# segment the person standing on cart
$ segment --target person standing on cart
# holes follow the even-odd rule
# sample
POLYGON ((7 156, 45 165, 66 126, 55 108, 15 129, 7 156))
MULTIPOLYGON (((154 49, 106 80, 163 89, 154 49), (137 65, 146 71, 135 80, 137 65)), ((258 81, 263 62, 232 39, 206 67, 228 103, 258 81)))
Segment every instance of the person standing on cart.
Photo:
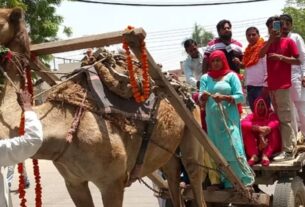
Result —
POLYGON ((293 25, 293 21, 292 17, 288 14, 282 14, 280 17, 282 24, 282 31, 281 35, 284 37, 288 37, 292 39, 296 44, 299 52, 300 58, 299 58, 302 64, 298 65, 292 65, 292 71, 291 78, 292 85, 290 89, 290 96, 292 103, 292 126, 296 135, 298 134, 298 124, 297 117, 300 123, 300 130, 304 138, 305 136, 305 66, 304 62, 305 58, 305 46, 303 38, 297 33, 291 32, 293 25))
POLYGON ((203 65, 202 66, 204 72, 208 72, 207 71, 209 67, 208 62, 209 64, 209 57, 212 52, 216 50, 220 50, 224 52, 230 68, 235 72, 238 74, 240 73, 240 63, 242 60, 243 55, 242 48, 242 44, 238 41, 232 38, 232 25, 230 21, 225 19, 220 21, 219 21, 216 26, 217 31, 219 37, 218 37, 214 39, 209 42, 204 53, 203 65))
MULTIPOLYGON (((212 52, 216 50, 220 50, 223 51, 226 57, 228 63, 231 70, 237 73, 240 80, 243 78, 240 74, 241 62, 243 58, 242 45, 240 42, 232 38, 232 25, 230 21, 226 19, 223 19, 217 23, 216 28, 218 33, 218 37, 211 40, 208 44, 204 53, 204 57, 202 67, 203 72, 206 73, 209 67, 209 57, 212 52)), ((238 103, 238 109, 240 114, 244 113, 243 112, 242 105, 238 103)))
POLYGON ((267 101, 270 105, 270 101, 267 88, 267 70, 266 59, 265 57, 261 58, 259 56, 260 51, 264 44, 264 39, 260 37, 259 30, 255 27, 252 26, 246 29, 246 36, 248 43, 249 43, 244 52, 243 58, 241 63, 238 59, 236 59, 239 63, 245 70, 244 75, 244 83, 246 87, 247 95, 247 100, 251 110, 253 114, 254 111, 254 103, 256 99, 260 97, 264 97, 266 102, 267 101))
POLYGON ((291 124, 291 109, 290 92, 289 90, 291 86, 291 65, 300 65, 299 54, 297 47, 294 41, 287 37, 281 37, 281 24, 279 16, 274 16, 267 19, 266 26, 268 27, 269 37, 260 52, 260 57, 264 57, 266 54, 267 62, 267 80, 269 92, 274 110, 278 116, 280 121, 280 127, 282 142, 282 152, 273 159, 276 161, 289 160, 294 158, 295 152, 294 148, 296 144, 295 134, 291 124))
MULTIPOLYGON (((186 82, 198 91, 200 83, 200 79, 203 73, 202 70, 202 66, 203 56, 199 51, 196 41, 192 40, 193 39, 189 39, 184 42, 184 46, 185 50, 188 55, 187 59, 184 61, 183 68, 184 73, 186 77, 186 82)), ((220 177, 219 173, 215 170, 209 170, 208 173, 210 181, 212 186, 216 188, 220 188, 220 177)), ((216 169, 216 165, 207 152, 205 150, 204 158, 204 162, 207 167, 212 169, 216 169)), ((204 108, 200 107, 201 109, 201 123, 202 129, 207 133, 207 129, 205 119, 205 112, 204 108)), ((199 104, 198 99, 198 92, 193 93, 193 98, 196 103, 199 104)))
MULTIPOLYGON (((254 182, 254 174, 247 162, 242 139, 241 134, 240 119, 240 115, 236 104, 244 102, 244 97, 242 91, 241 83, 236 73, 231 70, 224 52, 220 50, 216 50, 209 55, 209 71, 201 77, 200 84, 200 94, 199 99, 202 104, 205 105, 206 115, 207 131, 210 139, 230 165, 235 174, 245 186, 251 186, 254 182)), ((233 188, 231 183, 224 175, 221 178, 225 188, 233 188)))

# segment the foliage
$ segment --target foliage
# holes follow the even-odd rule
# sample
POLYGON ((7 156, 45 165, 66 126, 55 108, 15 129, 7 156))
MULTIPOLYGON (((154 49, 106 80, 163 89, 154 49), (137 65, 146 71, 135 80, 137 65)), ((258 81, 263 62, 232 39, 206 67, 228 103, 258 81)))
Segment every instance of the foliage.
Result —
POLYGON ((305 35, 305 24, 304 20, 305 18, 305 0, 287 0, 285 8, 283 9, 283 13, 286 13, 291 15, 293 19, 293 24, 294 26, 293 31, 299 33, 304 39, 305 35))
POLYGON ((207 45, 208 42, 214 38, 214 35, 210 32, 207 31, 201 26, 196 23, 195 23, 193 32, 192 33, 192 39, 196 41, 198 45, 199 46, 201 47, 207 45))
POLYGON ((286 4, 289 6, 296 5, 294 6, 301 7, 305 5, 305 0, 286 0, 286 4))
MULTIPOLYGON (((39 43, 53 41, 57 39, 57 35, 60 26, 63 22, 63 17, 56 14, 56 6, 59 6, 62 0, 0 0, 0 7, 6 7, 10 8, 15 7, 20 7, 24 9, 26 14, 26 21, 28 25, 29 30, 29 34, 31 38, 32 43, 39 43)), ((64 26, 63 32, 69 37, 72 33, 71 28, 64 26)))

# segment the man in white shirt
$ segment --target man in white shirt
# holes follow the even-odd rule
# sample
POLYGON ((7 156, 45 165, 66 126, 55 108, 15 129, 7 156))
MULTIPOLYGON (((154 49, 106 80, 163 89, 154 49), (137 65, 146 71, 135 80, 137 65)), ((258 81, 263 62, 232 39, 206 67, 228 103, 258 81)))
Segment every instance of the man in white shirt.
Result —
POLYGON ((42 126, 31 106, 31 95, 26 91, 20 91, 22 92, 17 94, 18 98, 18 102, 24 112, 25 120, 25 132, 23 136, 16 137, 9 139, 1 139, 0 142, 0 203, 0 207, 11 207, 12 204, 9 192, 8 185, 4 171, 6 171, 7 166, 16 164, 23 161, 28 158, 32 156, 37 152, 41 145, 43 139, 42 126))
POLYGON ((199 52, 196 41, 195 41, 191 39, 187 39, 184 43, 184 48, 188 55, 187 59, 185 60, 183 65, 183 69, 186 79, 186 83, 192 86, 193 87, 195 87, 199 88, 199 81, 202 75, 202 65, 203 57, 201 53, 199 52))
MULTIPOLYGON (((193 87, 199 89, 199 87, 200 79, 203 73, 202 68, 203 56, 199 51, 197 45, 197 44, 194 40, 190 39, 189 39, 184 42, 184 46, 185 50, 188 54, 188 58, 186 59, 184 63, 183 68, 186 78, 186 82, 193 87)), ((208 173, 209 178, 211 183, 210 189, 218 189, 221 187, 220 180, 220 175, 217 171, 213 170, 209 170, 208 173)), ((204 158, 204 162, 206 166, 212 169, 216 169, 216 165, 214 161, 210 158, 209 154, 205 151, 204 158)), ((205 111, 202 107, 201 110, 201 125, 204 131, 207 132, 206 124, 205 119, 205 111)), ((192 97, 194 101, 198 103, 198 92, 195 92, 192 97)))
POLYGON ((305 46, 303 38, 299 34, 291 32, 293 26, 293 22, 292 17, 288 14, 281 14, 280 18, 282 25, 282 36, 291 38, 296 44, 299 52, 299 58, 302 64, 298 65, 292 65, 292 72, 291 76, 292 80, 292 85, 290 89, 290 96, 294 110, 292 110, 292 126, 296 135, 298 131, 298 123, 297 118, 299 119, 300 125, 300 129, 304 137, 305 135, 305 62, 304 64, 305 56, 305 46))

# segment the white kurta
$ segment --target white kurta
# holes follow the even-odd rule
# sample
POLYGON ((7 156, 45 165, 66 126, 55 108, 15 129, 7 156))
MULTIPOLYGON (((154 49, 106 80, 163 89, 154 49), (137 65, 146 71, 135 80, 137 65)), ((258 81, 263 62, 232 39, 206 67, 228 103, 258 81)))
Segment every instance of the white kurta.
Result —
POLYGON ((299 51, 299 58, 301 62, 301 65, 292 65, 292 85, 290 89, 290 96, 293 107, 293 110, 291 110, 292 114, 292 126, 296 135, 298 132, 298 121, 296 120, 299 120, 299 126, 304 137, 305 135, 305 89, 302 85, 302 78, 305 77, 305 46, 303 38, 298 34, 296 33, 289 33, 288 36, 289 37, 295 42, 299 51))
POLYGON ((186 83, 196 88, 196 84, 198 80, 199 81, 202 75, 202 65, 203 57, 201 53, 199 51, 199 55, 198 58, 193 58, 190 56, 187 57, 183 64, 183 70, 185 75, 186 81, 186 83))
POLYGON ((301 81, 303 76, 304 78, 305 74, 305 66, 304 62, 305 58, 305 46, 304 42, 302 38, 299 34, 295 33, 289 33, 288 36, 289 37, 294 40, 294 41, 296 44, 299 51, 299 58, 301 62, 301 65, 292 65, 292 86, 290 89, 291 97, 292 101, 305 101, 305 88, 303 87, 301 81))
POLYGON ((43 135, 42 130, 42 126, 40 122, 37 117, 36 113, 32 111, 26 111, 24 115, 25 115, 25 133, 23 136, 17 137, 10 139, 4 139, 0 140, 0 171, 1 169, 0 178, 0 207, 11 207, 12 203, 10 197, 8 186, 5 174, 3 174, 6 170, 6 166, 13 165, 17 163, 21 162, 30 157, 34 155, 42 144, 42 139, 43 135))

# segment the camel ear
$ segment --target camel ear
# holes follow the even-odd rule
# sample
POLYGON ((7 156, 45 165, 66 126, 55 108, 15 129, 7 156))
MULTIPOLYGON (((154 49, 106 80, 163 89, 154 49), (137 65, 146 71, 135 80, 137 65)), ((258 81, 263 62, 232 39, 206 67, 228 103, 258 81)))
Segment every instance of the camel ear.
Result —
POLYGON ((23 17, 23 11, 22 9, 17 7, 17 8, 12 9, 12 11, 9 18, 10 18, 10 21, 15 24, 18 23, 19 23, 20 19, 24 18, 23 17))

